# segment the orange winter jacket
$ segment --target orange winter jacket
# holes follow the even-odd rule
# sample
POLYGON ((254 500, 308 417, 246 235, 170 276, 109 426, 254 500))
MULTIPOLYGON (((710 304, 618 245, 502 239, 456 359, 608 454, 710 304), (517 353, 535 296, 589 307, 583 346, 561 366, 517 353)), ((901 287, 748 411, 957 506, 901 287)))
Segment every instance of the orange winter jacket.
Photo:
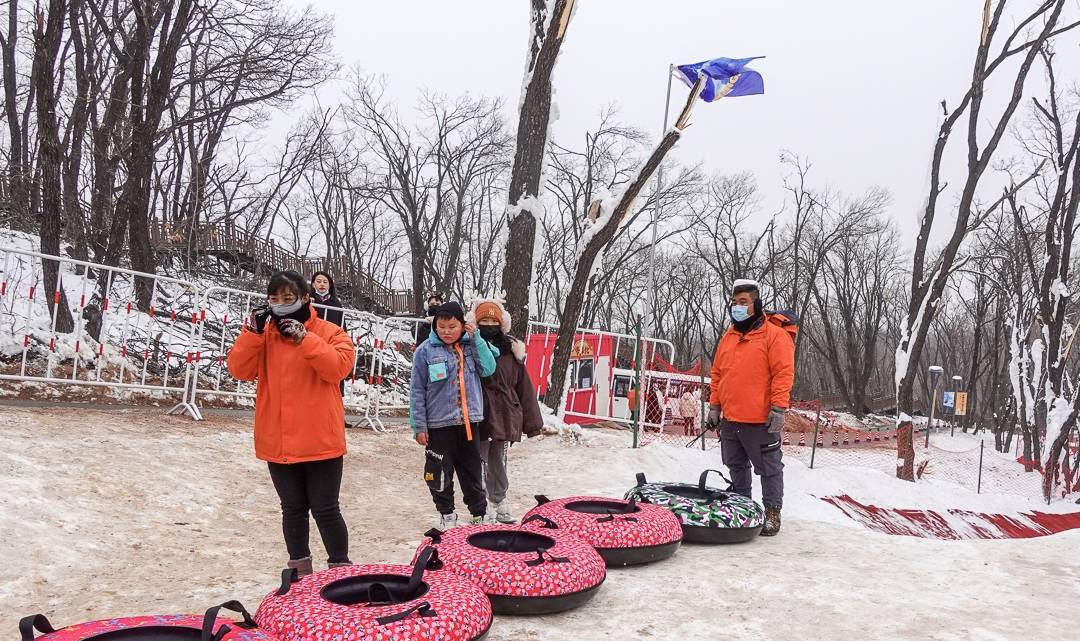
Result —
POLYGON ((771 406, 787 408, 794 379, 794 343, 789 332, 766 319, 760 326, 743 335, 731 327, 724 334, 716 350, 710 378, 711 389, 710 404, 720 406, 726 419, 738 423, 761 424, 767 423, 771 406))
POLYGON ((351 372, 354 362, 354 349, 351 339, 340 327, 319 318, 313 308, 305 324, 308 333, 299 345, 281 334, 272 320, 268 321, 262 335, 244 328, 228 353, 227 366, 234 377, 241 380, 258 380, 254 435, 256 456, 262 460, 278 463, 294 463, 336 458, 345 455, 344 408, 338 385, 351 372))

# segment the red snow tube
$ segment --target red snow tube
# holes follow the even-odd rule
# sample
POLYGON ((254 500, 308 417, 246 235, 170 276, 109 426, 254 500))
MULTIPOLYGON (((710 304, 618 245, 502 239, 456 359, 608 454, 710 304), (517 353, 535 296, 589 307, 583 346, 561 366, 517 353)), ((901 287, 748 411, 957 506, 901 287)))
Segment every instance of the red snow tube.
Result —
POLYGON ((298 580, 294 569, 284 571, 281 588, 267 596, 256 612, 255 620, 261 627, 280 641, 335 641, 343 639, 382 641, 475 641, 485 637, 492 622, 492 607, 481 589, 452 573, 430 571, 442 567, 432 548, 417 556, 413 566, 395 565, 353 565, 322 571, 298 580))
POLYGON ((605 562, 591 545, 570 533, 557 530, 538 531, 511 525, 459 526, 441 533, 436 530, 429 531, 418 549, 418 555, 435 546, 446 570, 465 577, 481 587, 491 600, 492 608, 496 614, 525 615, 545 614, 564 611, 583 605, 593 597, 606 577, 605 562))
POLYGON ((56 630, 50 624, 46 617, 40 614, 26 617, 21 620, 19 626, 22 641, 35 641, 34 630, 44 633, 36 641, 274 641, 271 637, 257 629, 255 622, 239 602, 231 601, 209 609, 203 616, 193 615, 158 615, 101 620, 77 624, 56 630), (243 622, 238 622, 218 618, 218 612, 222 609, 228 609, 243 614, 243 622))
POLYGON ((628 500, 588 496, 573 497, 551 500, 542 495, 536 495, 537 505, 522 519, 522 525, 536 525, 542 530, 559 529, 575 535, 593 545, 609 567, 648 563, 668 558, 676 552, 683 538, 681 523, 670 511, 658 506, 637 503, 634 499, 628 500))

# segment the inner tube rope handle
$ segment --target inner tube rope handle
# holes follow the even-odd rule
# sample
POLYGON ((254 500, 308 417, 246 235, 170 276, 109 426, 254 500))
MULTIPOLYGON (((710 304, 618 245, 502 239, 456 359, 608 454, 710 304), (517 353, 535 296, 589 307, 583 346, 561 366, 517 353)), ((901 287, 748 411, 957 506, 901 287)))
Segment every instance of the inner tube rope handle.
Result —
POLYGON ((558 525, 550 519, 540 514, 535 514, 522 521, 522 525, 535 521, 541 522, 544 529, 558 529, 558 525))
POLYGON ((706 480, 709 472, 714 472, 720 476, 728 484, 727 491, 730 491, 732 487, 732 483, 721 471, 713 469, 707 469, 702 472, 699 478, 698 491, 701 496, 705 496, 706 492, 706 480))
POLYGON ((56 631, 45 616, 42 614, 36 614, 27 616, 21 619, 19 625, 19 629, 21 637, 21 641, 33 641, 35 637, 34 632, 35 629, 44 634, 54 633, 56 631))
POLYGON ((437 616, 437 612, 432 607, 430 603, 426 601, 422 601, 416 605, 399 613, 382 617, 376 619, 377 623, 384 626, 393 623, 404 620, 415 612, 421 617, 433 617, 437 616))
POLYGON ((525 565, 532 567, 538 566, 550 561, 554 563, 568 563, 570 562, 569 558, 563 557, 556 557, 551 555, 546 548, 540 548, 536 549, 538 556, 537 558, 525 562, 525 565))
POLYGON ((219 641, 231 631, 229 624, 222 624, 215 635, 213 631, 220 609, 226 609, 241 614, 244 621, 235 625, 244 629, 255 629, 257 625, 245 607, 238 600, 231 600, 210 608, 205 612, 201 634, 201 641, 219 641))

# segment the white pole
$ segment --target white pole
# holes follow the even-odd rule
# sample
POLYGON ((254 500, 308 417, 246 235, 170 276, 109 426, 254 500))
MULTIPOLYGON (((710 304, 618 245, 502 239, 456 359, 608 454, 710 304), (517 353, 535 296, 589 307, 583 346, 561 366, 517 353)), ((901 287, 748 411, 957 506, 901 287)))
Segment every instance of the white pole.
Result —
MULTIPOLYGON (((649 265, 647 289, 645 337, 653 337, 655 320, 654 315, 656 285, 655 280, 655 254, 657 239, 657 230, 661 205, 660 197, 662 189, 663 164, 657 168, 656 199, 651 218, 651 240, 649 252, 649 265)), ((667 87, 664 112, 664 121, 661 138, 666 134, 669 118, 669 109, 674 65, 670 64, 667 76, 667 87)))

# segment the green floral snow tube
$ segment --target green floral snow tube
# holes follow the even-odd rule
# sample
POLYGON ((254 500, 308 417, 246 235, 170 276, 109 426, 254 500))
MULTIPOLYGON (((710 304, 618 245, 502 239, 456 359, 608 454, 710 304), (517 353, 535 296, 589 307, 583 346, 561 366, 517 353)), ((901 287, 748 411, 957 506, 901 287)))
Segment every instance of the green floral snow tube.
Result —
POLYGON ((637 485, 626 493, 625 498, 653 504, 668 509, 679 519, 683 529, 684 541, 703 543, 735 543, 748 541, 758 536, 764 524, 765 516, 763 507, 753 500, 730 491, 730 481, 728 491, 705 486, 709 472, 715 472, 727 481, 723 474, 716 470, 704 470, 697 485, 685 483, 648 483, 643 473, 637 474, 637 485))

